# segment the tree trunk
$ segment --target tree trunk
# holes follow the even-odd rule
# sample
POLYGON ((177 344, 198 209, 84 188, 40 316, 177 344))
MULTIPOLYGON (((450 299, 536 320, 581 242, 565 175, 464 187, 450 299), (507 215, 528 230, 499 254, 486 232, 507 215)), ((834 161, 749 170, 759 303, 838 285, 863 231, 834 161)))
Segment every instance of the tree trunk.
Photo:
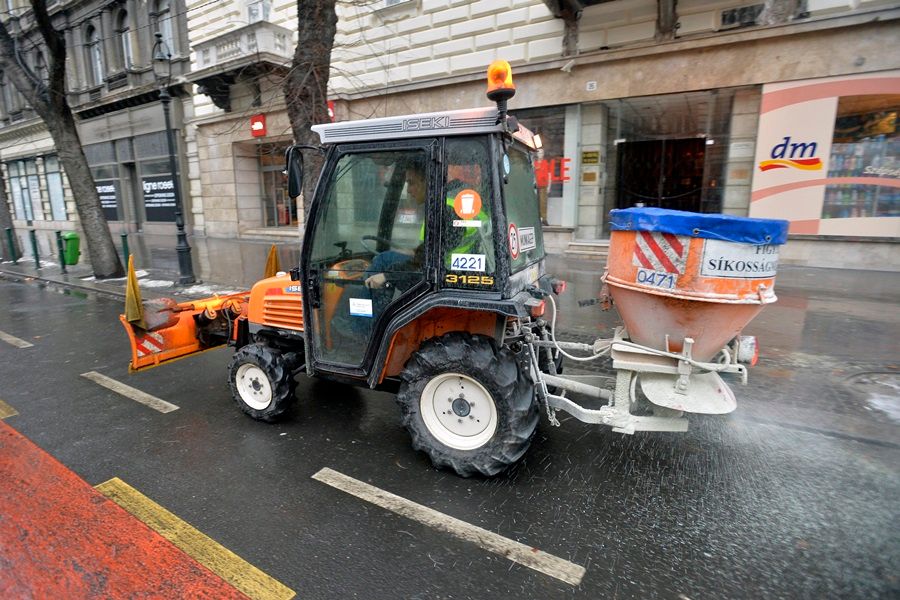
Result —
POLYGON ((100 204, 90 169, 83 151, 73 116, 67 104, 62 106, 62 114, 49 114, 43 118, 56 146, 60 162, 63 167, 74 198, 81 226, 87 242, 89 259, 95 276, 99 279, 123 276, 124 271, 112 239, 108 224, 100 204))
POLYGON ((758 21, 760 25, 775 25, 784 24, 794 19, 800 7, 800 0, 765 0, 764 8, 759 17, 758 21))
MULTIPOLYGON (((313 125, 329 122, 327 106, 327 89, 330 67, 330 58, 336 31, 337 17, 335 8, 336 0, 323 0, 317 1, 297 0, 298 22, 298 41, 292 61, 291 69, 282 86, 295 144, 320 145, 318 136, 309 128, 313 125)), ((303 155, 304 159, 303 203, 304 221, 308 213, 316 183, 323 164, 323 157, 320 153, 305 151, 303 155)))
POLYGON ((17 237, 13 234, 13 241, 15 256, 10 255, 8 239, 6 229, 14 230, 10 209, 3 177, 0 174, 0 256, 9 261, 13 260, 21 256, 21 249, 17 237))
POLYGON ((579 21, 581 17, 581 11, 576 11, 567 6, 561 12, 561 17, 564 22, 563 53, 564 57, 574 56, 578 54, 579 21))
POLYGON ((31 0, 35 25, 45 43, 49 72, 48 82, 44 83, 28 68, 18 55, 20 42, 11 36, 4 23, 0 22, 0 67, 44 122, 52 138, 72 191, 84 234, 89 258, 95 276, 99 279, 123 276, 124 271, 115 248, 77 131, 74 116, 68 104, 65 79, 66 48, 62 33, 52 27, 45 0, 31 0))
POLYGON ((677 23, 678 19, 676 10, 677 0, 657 0, 657 15, 655 39, 656 42, 661 42, 674 40, 677 32, 677 23))

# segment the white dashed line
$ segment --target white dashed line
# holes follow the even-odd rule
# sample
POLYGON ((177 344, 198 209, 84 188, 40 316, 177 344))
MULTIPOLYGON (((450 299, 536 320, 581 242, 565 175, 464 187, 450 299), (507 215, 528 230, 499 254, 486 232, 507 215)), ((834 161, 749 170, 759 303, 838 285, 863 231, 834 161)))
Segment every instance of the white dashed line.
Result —
POLYGON ((550 576, 572 585, 579 585, 586 571, 583 567, 550 554, 449 516, 328 468, 324 468, 311 477, 321 482, 402 516, 447 533, 522 565, 550 576))
POLYGON ((33 346, 33 344, 4 332, 0 330, 0 340, 19 348, 28 348, 33 346))
POLYGON ((178 410, 179 407, 175 405, 127 385, 110 378, 95 371, 90 371, 80 375, 100 385, 132 400, 136 401, 162 413, 166 413, 178 410))

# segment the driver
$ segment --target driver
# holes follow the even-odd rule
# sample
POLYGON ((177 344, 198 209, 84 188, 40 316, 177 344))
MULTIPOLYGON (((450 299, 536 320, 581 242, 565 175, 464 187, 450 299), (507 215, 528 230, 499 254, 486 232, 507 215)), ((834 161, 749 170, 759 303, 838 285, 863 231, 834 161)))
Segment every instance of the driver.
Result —
POLYGON ((419 235, 419 244, 415 250, 389 250, 382 252, 375 256, 366 272, 365 286, 373 290, 394 286, 404 287, 405 280, 410 278, 410 273, 415 280, 423 264, 425 208, 426 194, 426 179, 424 173, 420 170, 410 168, 406 174, 407 195, 414 201, 417 217, 416 221, 422 223, 419 235))

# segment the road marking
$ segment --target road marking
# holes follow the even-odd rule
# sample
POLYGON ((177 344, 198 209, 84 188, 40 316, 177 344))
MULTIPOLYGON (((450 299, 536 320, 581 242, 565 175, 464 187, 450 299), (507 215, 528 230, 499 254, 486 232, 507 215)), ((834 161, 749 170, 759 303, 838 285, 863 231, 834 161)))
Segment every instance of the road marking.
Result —
POLYGON ((33 344, 4 332, 0 330, 0 340, 19 348, 26 348, 33 347, 33 344))
POLYGON ((14 416, 19 414, 15 409, 4 401, 0 400, 0 419, 5 419, 9 417, 14 416))
POLYGON ((581 566, 449 516, 328 468, 323 468, 311 477, 321 482, 402 516, 450 534, 517 563, 573 585, 579 585, 587 570, 581 566))
POLYGON ((162 536, 188 555, 244 594, 256 600, 287 600, 296 596, 295 592, 204 534, 118 478, 113 478, 94 487, 98 491, 162 536))
POLYGON ((90 371, 80 375, 98 384, 119 394, 156 410, 162 413, 166 413, 178 410, 178 406, 110 378, 95 371, 90 371))

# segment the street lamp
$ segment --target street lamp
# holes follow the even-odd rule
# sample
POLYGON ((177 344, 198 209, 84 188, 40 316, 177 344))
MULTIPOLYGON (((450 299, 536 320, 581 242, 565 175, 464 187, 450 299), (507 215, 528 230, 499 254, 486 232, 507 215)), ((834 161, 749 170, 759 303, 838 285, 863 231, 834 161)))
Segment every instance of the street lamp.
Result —
POLYGON ((169 155, 169 166, 172 179, 175 202, 175 222, 177 230, 177 242, 176 246, 180 273, 179 284, 190 284, 196 281, 193 271, 191 255, 191 248, 187 241, 184 225, 183 208, 180 185, 177 175, 175 140, 174 132, 170 122, 170 108, 171 96, 168 90, 171 78, 171 53, 163 38, 162 34, 157 32, 152 54, 152 64, 154 73, 159 90, 159 98, 163 107, 169 155))

